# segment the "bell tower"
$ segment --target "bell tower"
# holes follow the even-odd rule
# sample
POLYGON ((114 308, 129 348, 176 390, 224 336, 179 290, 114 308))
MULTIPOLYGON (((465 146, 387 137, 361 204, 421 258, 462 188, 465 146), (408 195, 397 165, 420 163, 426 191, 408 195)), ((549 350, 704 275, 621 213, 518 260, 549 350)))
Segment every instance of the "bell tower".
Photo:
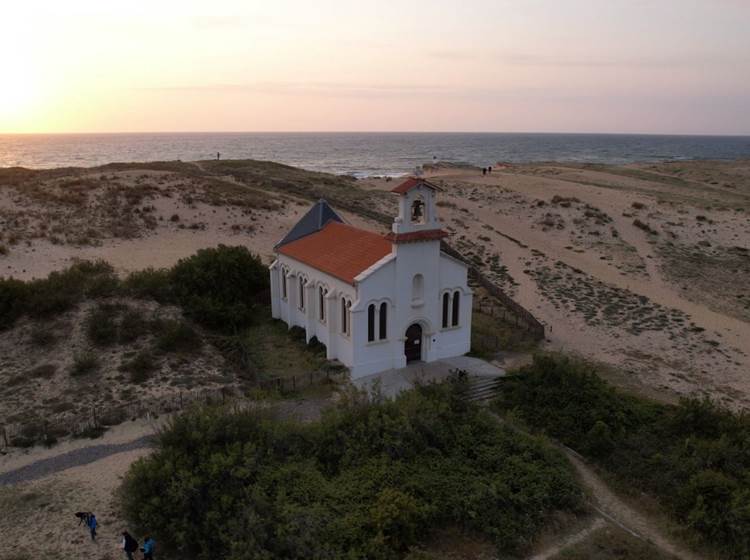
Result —
POLYGON ((391 191, 399 195, 399 214, 394 220, 392 227, 392 232, 389 236, 393 242, 412 240, 440 239, 445 236, 436 212, 436 193, 443 189, 421 178, 409 178, 391 191))

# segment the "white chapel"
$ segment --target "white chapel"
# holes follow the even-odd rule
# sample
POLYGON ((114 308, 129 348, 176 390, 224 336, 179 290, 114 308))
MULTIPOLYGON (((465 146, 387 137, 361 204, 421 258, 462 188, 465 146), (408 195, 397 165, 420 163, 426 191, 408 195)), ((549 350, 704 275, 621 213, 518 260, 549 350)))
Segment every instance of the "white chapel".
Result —
POLYGON ((447 235, 442 229, 436 213, 436 197, 439 187, 421 178, 409 178, 391 191, 400 197, 399 212, 388 235, 382 235, 348 225, 323 199, 313 206, 275 247, 276 259, 270 266, 272 315, 288 324, 305 328, 307 341, 315 337, 326 346, 327 358, 338 360, 350 368, 353 379, 395 368, 417 361, 427 362, 465 354, 470 348, 472 293, 467 284, 467 265, 441 251, 440 242, 447 235))

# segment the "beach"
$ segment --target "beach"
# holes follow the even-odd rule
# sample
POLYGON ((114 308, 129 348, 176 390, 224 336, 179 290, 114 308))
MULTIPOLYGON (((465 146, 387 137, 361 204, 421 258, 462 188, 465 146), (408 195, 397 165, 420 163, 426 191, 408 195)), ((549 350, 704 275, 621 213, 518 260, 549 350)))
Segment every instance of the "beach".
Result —
MULTIPOLYGON (((668 403, 687 395, 708 396, 737 411, 750 406, 750 160, 609 165, 548 163, 496 165, 488 175, 477 168, 435 165, 426 169, 426 177, 440 187, 438 210, 451 246, 545 325, 546 337, 540 348, 575 354, 605 366, 602 371, 613 384, 668 403)), ((162 164, 124 164, 99 168, 37 171, 0 170, 0 276, 24 279, 42 278, 81 259, 105 259, 120 275, 150 267, 165 268, 201 249, 218 245, 243 245, 271 264, 274 245, 318 198, 324 197, 353 225, 387 233, 378 216, 394 216, 396 200, 390 191, 399 181, 384 177, 356 180, 257 162, 202 162, 162 164)), ((115 535, 122 522, 113 494, 130 463, 149 452, 140 446, 6 488, 2 495, 9 509, 32 520, 21 530, 16 523, 8 526, 18 544, 0 551, 0 558, 15 558, 34 537, 33 526, 45 526, 43 553, 50 556, 92 547, 100 558, 118 558, 115 535), (81 506, 101 513, 104 537, 99 545, 90 545, 84 531, 75 532, 73 512, 81 506)), ((0 334, 5 420, 24 408, 9 380, 50 361, 69 362, 72 349, 55 354, 28 346, 30 325, 23 321, 0 334)), ((0 474, 89 445, 126 443, 154 433, 154 426, 145 421, 125 422, 94 441, 78 440, 53 447, 15 451, 0 460, 0 474)), ((56 399, 72 389, 58 382, 61 369, 27 389, 29 399, 56 399)), ((198 363, 207 371, 206 386, 217 387, 221 358, 206 349, 198 363)), ((60 317, 74 344, 82 345, 81 327, 86 308, 60 317)), ((148 394, 156 399, 173 389, 163 388, 148 394)), ((174 309, 147 309, 170 316, 174 309)))

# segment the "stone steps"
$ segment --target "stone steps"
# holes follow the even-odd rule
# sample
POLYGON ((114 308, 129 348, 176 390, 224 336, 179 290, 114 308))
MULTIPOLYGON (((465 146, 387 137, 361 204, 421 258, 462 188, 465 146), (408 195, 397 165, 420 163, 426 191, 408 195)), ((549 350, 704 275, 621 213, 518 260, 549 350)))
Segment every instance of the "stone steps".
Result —
POLYGON ((465 394, 465 398, 469 401, 482 403, 487 402, 494 398, 497 394, 502 382, 502 378, 498 377, 490 377, 470 376, 468 382, 468 387, 465 394))

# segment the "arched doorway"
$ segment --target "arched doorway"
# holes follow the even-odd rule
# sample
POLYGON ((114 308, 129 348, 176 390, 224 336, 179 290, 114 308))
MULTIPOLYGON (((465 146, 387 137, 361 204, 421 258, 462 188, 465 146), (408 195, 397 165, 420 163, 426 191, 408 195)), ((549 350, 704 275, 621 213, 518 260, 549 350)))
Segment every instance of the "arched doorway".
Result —
POLYGON ((408 327, 406 331, 406 337, 404 351, 407 363, 422 360, 422 327, 416 323, 408 327))

